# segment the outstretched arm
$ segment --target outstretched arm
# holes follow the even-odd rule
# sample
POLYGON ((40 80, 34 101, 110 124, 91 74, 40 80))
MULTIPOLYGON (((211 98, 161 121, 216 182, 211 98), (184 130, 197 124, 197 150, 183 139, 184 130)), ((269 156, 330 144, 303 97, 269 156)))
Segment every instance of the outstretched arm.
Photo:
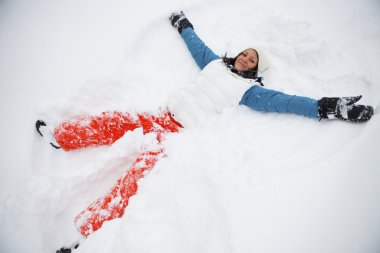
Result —
POLYGON ((369 120, 374 113, 373 106, 356 104, 361 98, 361 96, 347 97, 324 97, 318 100, 307 97, 286 94, 278 91, 268 89, 255 85, 246 91, 241 100, 240 103, 249 107, 255 110, 270 112, 291 113, 305 116, 313 118, 328 119, 340 119, 351 122, 364 122, 369 120))
POLYGON ((171 24, 176 28, 182 37, 186 44, 192 56, 196 62, 198 66, 202 69, 212 61, 220 59, 220 56, 216 55, 199 37, 195 32, 192 25, 188 20, 182 11, 179 13, 173 13, 170 17, 171 24))
POLYGON ((313 118, 319 118, 318 109, 318 101, 312 98, 290 95, 277 91, 264 88, 260 86, 255 85, 246 91, 241 100, 240 103, 258 111, 274 112, 287 113, 291 113, 305 116, 313 118))
POLYGON ((191 54, 199 67, 202 69, 208 64, 212 61, 219 59, 220 59, 220 56, 216 55, 198 36, 194 31, 194 30, 190 28, 187 28, 182 31, 181 35, 185 42, 191 54))

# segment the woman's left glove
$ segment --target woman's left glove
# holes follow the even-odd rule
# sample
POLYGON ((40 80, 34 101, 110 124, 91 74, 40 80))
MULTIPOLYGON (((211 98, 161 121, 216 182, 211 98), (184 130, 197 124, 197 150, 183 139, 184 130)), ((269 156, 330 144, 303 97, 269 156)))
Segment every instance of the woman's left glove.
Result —
POLYGON ((352 122, 364 122, 369 120, 374 113, 374 110, 372 106, 354 104, 361 99, 362 96, 355 96, 353 97, 334 97, 330 98, 328 97, 324 97, 318 101, 318 110, 320 118, 333 119, 340 119, 352 122))
POLYGON ((192 28, 193 30, 193 26, 186 17, 182 10, 178 13, 179 12, 172 13, 169 19, 173 27, 175 27, 181 35, 182 30, 186 28, 192 28))

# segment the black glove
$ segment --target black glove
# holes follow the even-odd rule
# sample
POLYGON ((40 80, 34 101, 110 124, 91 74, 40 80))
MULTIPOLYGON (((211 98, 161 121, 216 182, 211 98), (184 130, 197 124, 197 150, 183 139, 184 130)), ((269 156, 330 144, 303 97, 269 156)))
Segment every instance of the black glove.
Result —
POLYGON ((369 120, 374 113, 374 110, 372 106, 360 105, 356 105, 355 103, 360 100, 363 96, 355 96, 353 97, 341 97, 343 98, 336 97, 332 98, 324 97, 318 101, 318 110, 320 118, 332 119, 336 119, 336 118, 352 122, 364 122, 369 120))
POLYGON ((181 33, 183 29, 188 28, 192 28, 193 30, 193 26, 186 17, 182 10, 180 13, 172 13, 169 19, 173 27, 174 27, 179 31, 177 32, 181 33))

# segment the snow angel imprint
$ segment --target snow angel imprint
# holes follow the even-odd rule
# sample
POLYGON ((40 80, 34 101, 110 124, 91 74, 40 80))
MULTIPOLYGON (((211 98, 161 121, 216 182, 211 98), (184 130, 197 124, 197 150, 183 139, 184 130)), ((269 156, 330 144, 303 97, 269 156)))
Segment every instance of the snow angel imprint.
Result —
MULTIPOLYGON (((131 114, 127 112, 105 112, 100 115, 80 117, 70 121, 65 121, 55 127, 54 132, 49 134, 54 138, 48 139, 49 132, 45 122, 41 120, 36 121, 36 127, 39 134, 49 141, 52 146, 67 151, 94 146, 110 145, 120 138, 127 132, 141 127, 144 133, 155 133, 159 145, 153 150, 142 150, 132 165, 115 184, 108 193, 96 200, 74 218, 75 224, 81 234, 86 237, 100 228, 104 222, 122 216, 130 198, 137 190, 137 181, 150 171, 161 157, 165 156, 163 144, 166 134, 180 132, 182 129, 201 124, 211 117, 221 113, 225 108, 239 104, 259 111, 296 114, 316 119, 338 119, 350 122, 364 122, 370 119, 374 111, 371 106, 355 104, 362 96, 344 97, 324 97, 320 99, 287 94, 274 90, 264 88, 262 82, 260 74, 265 66, 260 61, 260 50, 256 48, 249 48, 244 50, 235 57, 220 56, 214 53, 196 34, 193 26, 182 12, 171 14, 169 19, 172 26, 176 28, 201 71, 198 77, 192 82, 175 93, 167 102, 166 108, 155 114, 143 113, 131 114)), ((62 248, 60 252, 69 252, 70 248, 62 248)))

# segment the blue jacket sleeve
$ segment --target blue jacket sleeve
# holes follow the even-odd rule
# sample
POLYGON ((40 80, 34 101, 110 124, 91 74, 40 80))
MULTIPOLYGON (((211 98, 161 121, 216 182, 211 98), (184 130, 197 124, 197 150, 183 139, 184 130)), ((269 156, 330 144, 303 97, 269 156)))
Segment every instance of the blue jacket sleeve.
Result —
POLYGON ((208 64, 212 61, 216 60, 221 58, 221 57, 217 55, 208 47, 206 45, 191 28, 187 28, 183 30, 182 31, 181 35, 185 42, 192 56, 196 62, 198 66, 202 69, 208 64))
POLYGON ((319 118, 318 107, 318 101, 314 99, 307 97, 298 96, 285 94, 281 92, 264 88, 260 86, 255 85, 246 91, 241 100, 239 104, 245 105, 255 110, 259 111, 274 112, 287 113, 291 113, 305 116, 313 118, 319 118))

